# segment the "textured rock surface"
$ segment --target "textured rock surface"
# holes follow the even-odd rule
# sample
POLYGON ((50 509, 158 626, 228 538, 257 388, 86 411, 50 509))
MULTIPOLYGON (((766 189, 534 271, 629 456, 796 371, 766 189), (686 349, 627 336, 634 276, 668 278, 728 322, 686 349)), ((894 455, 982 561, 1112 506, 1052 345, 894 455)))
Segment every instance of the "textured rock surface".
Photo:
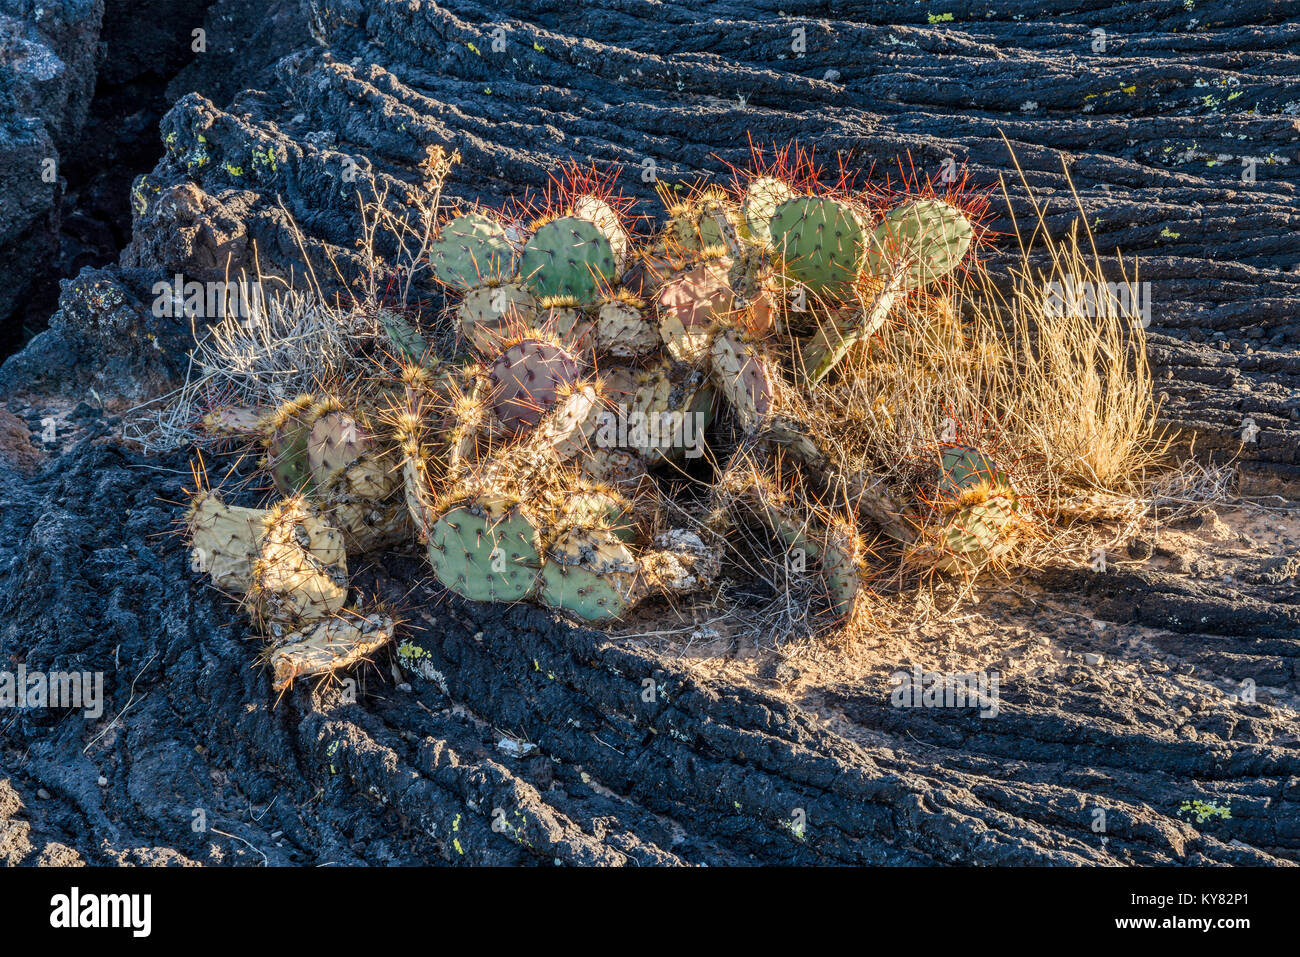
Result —
MULTIPOLYGON (((1025 677, 1013 668, 1010 631, 986 635, 985 659, 1008 671, 996 720, 962 709, 893 709, 886 680, 908 657, 887 641, 865 676, 792 692, 697 674, 671 656, 564 625, 533 609, 482 607, 418 589, 408 600, 403 651, 357 673, 358 691, 300 686, 277 703, 238 613, 190 572, 173 529, 188 473, 184 455, 144 460, 113 439, 114 397, 128 402, 166 387, 189 329, 148 315, 148 285, 179 271, 201 280, 259 259, 282 274, 300 259, 280 203, 302 225, 313 261, 352 262, 357 189, 371 177, 401 200, 431 144, 462 152, 454 190, 490 201, 544 181, 564 159, 622 161, 624 187, 650 197, 649 164, 667 181, 744 159, 747 143, 798 139, 863 170, 904 153, 927 174, 952 156, 980 184, 1013 174, 1001 130, 1064 229, 1072 202, 1060 166, 1064 157, 1102 249, 1121 246, 1151 283, 1153 352, 1171 423, 1199 429, 1198 447, 1235 451, 1247 417, 1261 430, 1244 452, 1261 479, 1293 477, 1300 466, 1300 200, 1295 197, 1300 31, 1280 3, 1158 3, 1101 17, 1085 2, 1013 3, 947 4, 952 20, 930 23, 924 6, 880 3, 868 24, 837 3, 681 4, 309 2, 216 4, 208 10, 209 43, 222 50, 245 41, 274 70, 252 79, 201 61, 172 82, 157 167, 132 186, 133 233, 119 264, 66 282, 52 326, 0 372, 0 394, 36 433, 57 408, 58 435, 33 478, 30 448, 0 457, 0 668, 103 670, 108 703, 97 723, 40 712, 0 713, 0 854, 10 861, 600 863, 872 862, 907 863, 1274 863, 1300 860, 1300 745, 1293 722, 1300 684, 1300 613, 1293 556, 1222 558, 1212 568, 1147 566, 1047 576, 990 617, 1057 652, 1025 677), (1231 803, 1232 819, 1196 826, 1177 810, 1188 799, 1231 803), (1257 704, 1225 694, 1249 677, 1262 690, 1257 704), (1242 156, 1257 159, 1254 184, 1242 182, 1242 156)), ((362 583, 395 596, 424 569, 416 556, 391 555, 362 583)))

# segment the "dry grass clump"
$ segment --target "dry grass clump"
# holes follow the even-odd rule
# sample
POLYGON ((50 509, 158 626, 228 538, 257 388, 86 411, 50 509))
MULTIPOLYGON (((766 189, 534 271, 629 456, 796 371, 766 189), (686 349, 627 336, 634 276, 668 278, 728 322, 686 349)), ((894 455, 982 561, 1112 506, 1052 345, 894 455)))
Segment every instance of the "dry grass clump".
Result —
MULTIPOLYGON (((1101 543, 1128 536, 1152 509, 1153 491, 1169 442, 1157 427, 1144 324, 1129 304, 1139 301, 1132 295, 1068 296, 1068 290, 1135 291, 1136 276, 1110 280, 1088 232, 1077 224, 1063 240, 1047 233, 1046 212, 1025 185, 1036 213, 1032 231, 1017 231, 1021 262, 1000 276, 976 263, 963 280, 908 304, 868 343, 851 351, 833 381, 794 394, 802 421, 813 423, 860 511, 883 524, 874 512, 890 512, 934 476, 941 448, 953 442, 977 448, 1009 475, 1024 506, 1020 539, 1007 561, 1017 564, 1086 560, 1101 543)), ((911 524, 924 527, 927 507, 924 502, 911 524)))

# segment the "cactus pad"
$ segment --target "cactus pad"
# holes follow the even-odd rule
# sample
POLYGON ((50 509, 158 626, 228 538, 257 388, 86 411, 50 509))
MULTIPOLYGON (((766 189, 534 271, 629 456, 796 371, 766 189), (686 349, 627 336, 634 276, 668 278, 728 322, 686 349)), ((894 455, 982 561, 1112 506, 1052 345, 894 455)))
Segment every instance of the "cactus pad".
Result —
POLYGON ((535 426, 555 404, 562 388, 573 386, 577 382, 581 368, 579 361, 561 347, 543 339, 527 338, 512 344, 493 363, 490 371, 492 407, 499 421, 511 430, 518 431, 535 426))
POLYGON ((550 606, 566 610, 585 620, 596 621, 621 617, 631 605, 635 583, 636 563, 630 548, 612 531, 604 528, 573 527, 562 533, 547 551, 547 559, 542 570, 541 598, 550 606))
POLYGON ((430 246, 430 264, 434 274, 440 281, 454 288, 468 289, 489 281, 497 281, 513 274, 515 254, 503 225, 480 213, 468 213, 452 219, 444 226, 439 239, 430 246))
POLYGON ((273 689, 278 692, 290 687, 297 678, 329 673, 365 659, 391 640, 396 624, 391 617, 376 613, 369 615, 352 614, 318 621, 288 635, 274 646, 269 658, 273 676, 273 689))
POLYGON ((265 441, 267 449, 265 466, 271 473, 275 486, 282 494, 291 495, 311 488, 312 480, 307 450, 315 400, 313 396, 303 395, 280 406, 270 420, 269 433, 265 441))
POLYGON ((277 625, 293 627, 325 618, 337 613, 345 604, 348 588, 346 555, 342 534, 299 498, 289 498, 270 511, 266 520, 266 529, 259 555, 253 566, 253 580, 247 596, 247 603, 256 616, 277 625))
POLYGON ((526 242, 520 262, 520 278, 538 298, 570 297, 581 303, 592 302, 611 285, 617 274, 616 262, 609 240, 599 226, 587 220, 574 217, 563 217, 545 224, 526 242))
POLYGON ((467 598, 482 601, 517 601, 528 597, 535 589, 540 563, 537 528, 513 498, 489 493, 467 499, 444 510, 429 532, 428 555, 435 574, 443 585, 467 598))
POLYGON ((513 332, 530 327, 538 321, 539 307, 533 296, 517 282, 477 286, 467 293, 456 310, 460 332, 471 346, 483 353, 495 352, 513 332))
POLYGON ((263 510, 227 505, 214 493, 205 491, 194 495, 187 513, 187 526, 191 549, 191 565, 197 571, 207 573, 218 587, 227 593, 242 595, 252 586, 253 564, 260 553, 267 513, 263 510))
POLYGON ((734 330, 724 330, 717 335, 711 349, 713 379, 728 402, 736 411, 741 427, 747 432, 753 431, 772 410, 775 396, 776 381, 770 364, 753 343, 734 330))
POLYGON ((788 274, 815 293, 832 298, 843 297, 851 291, 862 263, 866 239, 861 219, 850 205, 829 197, 800 196, 785 201, 776 210, 770 222, 772 243, 784 260, 788 274))
POLYGON ((944 201, 927 199, 907 203, 891 211, 872 233, 866 249, 865 270, 867 274, 883 279, 889 279, 900 265, 904 272, 903 289, 908 290, 917 289, 951 272, 959 263, 971 245, 973 238, 973 227, 961 210, 944 201))
POLYGON ((728 265, 716 261, 702 264, 665 284, 659 293, 658 302, 660 334, 670 353, 678 361, 692 363, 700 362, 707 357, 710 337, 718 322, 726 316, 732 305, 732 295, 727 279, 728 265))
POLYGON ((634 449, 651 464, 679 458, 684 454, 693 457, 703 454, 704 433, 712 420, 714 393, 704 373, 687 365, 665 362, 643 369, 616 368, 607 378, 609 401, 620 409, 620 417, 616 423, 612 417, 608 422, 619 425, 621 442, 612 441, 611 437, 597 433, 597 443, 604 448, 625 447, 634 449))
POLYGON ((614 299, 601 304, 597 313, 595 329, 596 343, 599 349, 616 358, 634 358, 652 353, 663 345, 663 341, 655 324, 645 316, 643 308, 636 303, 621 299, 614 299))
POLYGON ((746 190, 742 209, 744 229, 749 239, 761 245, 767 245, 772 242, 771 221, 777 210, 783 203, 795 197, 795 191, 782 180, 766 176, 759 176, 750 182, 746 190))
POLYGON ((715 188, 705 188, 683 201, 670 204, 669 211, 670 216, 665 239, 673 253, 693 253, 712 248, 732 249, 741 221, 740 212, 723 191, 715 188))
POLYGON ((586 220, 597 226, 608 241, 613 255, 616 272, 621 271, 626 263, 630 248, 630 238, 615 210, 605 201, 594 195, 584 194, 576 198, 572 206, 572 215, 576 218, 586 220))

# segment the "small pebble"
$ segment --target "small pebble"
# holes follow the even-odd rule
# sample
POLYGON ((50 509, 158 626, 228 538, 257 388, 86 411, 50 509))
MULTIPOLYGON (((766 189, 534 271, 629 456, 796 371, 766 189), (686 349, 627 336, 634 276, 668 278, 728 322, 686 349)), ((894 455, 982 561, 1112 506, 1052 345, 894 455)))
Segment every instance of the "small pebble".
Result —
POLYGON ((1107 623, 1100 621, 1092 621, 1092 627, 1097 633, 1101 633, 1105 631, 1107 627, 1107 623))
POLYGON ((97 780, 97 786, 104 787, 108 785, 108 780, 106 776, 100 775, 97 780))
POLYGON ((1084 657, 1085 661, 1088 665, 1095 666, 1102 664, 1105 660, 1103 655, 1094 653, 1085 653, 1084 657))
POLYGON ((39 799, 45 800, 51 797, 50 793, 44 788, 39 788, 36 793, 39 799))
POLYGON ((412 691, 412 686, 409 682, 404 682, 396 686, 397 690, 402 692, 409 693, 412 691))

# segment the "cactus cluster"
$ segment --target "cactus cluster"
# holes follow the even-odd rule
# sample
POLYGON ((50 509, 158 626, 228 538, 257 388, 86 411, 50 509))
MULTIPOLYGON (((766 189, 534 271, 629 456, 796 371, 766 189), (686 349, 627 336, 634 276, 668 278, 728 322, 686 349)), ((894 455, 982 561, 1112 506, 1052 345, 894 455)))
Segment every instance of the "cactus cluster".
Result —
MULTIPOLYGON (((860 476, 846 477, 813 423, 800 418, 801 396, 821 387, 853 345, 877 333, 902 298, 951 274, 968 253, 975 231, 962 209, 936 198, 912 199, 889 208, 845 192, 813 189, 775 175, 755 175, 733 189, 710 187, 669 195, 666 224, 652 236, 636 235, 616 197, 574 192, 528 219, 483 209, 454 214, 443 224, 425 265, 450 302, 435 323, 371 304, 385 339, 385 375, 261 408, 222 408, 203 421, 212 436, 241 438, 262 451, 262 467, 284 499, 267 511, 224 505, 214 492, 196 495, 188 522, 193 548, 218 586, 241 596, 256 620, 287 635, 277 646, 309 648, 296 661, 321 663, 346 644, 347 559, 407 541, 421 542, 434 577, 452 592, 479 601, 534 601, 592 622, 620 619, 645 598, 704 590, 720 578, 731 528, 740 521, 760 525, 782 549, 800 549, 820 578, 830 614, 852 619, 864 606, 865 521, 904 541, 908 558, 948 569, 977 568, 1003 555, 1022 511, 1012 481, 975 449, 945 448, 928 484, 878 497, 860 476), (846 486, 869 506, 843 507, 846 486)), ((352 618, 372 624, 353 644, 367 650, 390 623, 353 609, 352 618)))

